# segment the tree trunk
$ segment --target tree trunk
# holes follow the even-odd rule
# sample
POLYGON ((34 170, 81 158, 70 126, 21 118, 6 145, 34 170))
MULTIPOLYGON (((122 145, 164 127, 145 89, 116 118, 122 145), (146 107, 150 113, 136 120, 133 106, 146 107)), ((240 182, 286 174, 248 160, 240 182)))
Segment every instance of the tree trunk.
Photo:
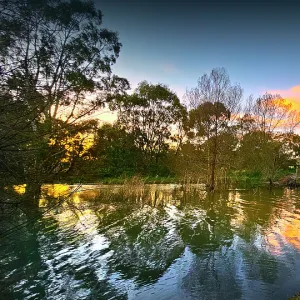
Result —
POLYGON ((216 158, 214 153, 213 161, 211 167, 211 175, 209 189, 210 191, 214 191, 215 187, 215 174, 216 162, 216 158))
POLYGON ((215 187, 215 172, 216 168, 217 152, 217 136, 215 136, 214 139, 213 150, 212 155, 211 172, 210 182, 209 187, 209 191, 214 191, 215 187))
POLYGON ((39 183, 31 182, 26 184, 26 191, 24 197, 25 195, 26 202, 26 206, 36 209, 39 207, 39 202, 41 194, 41 189, 42 185, 39 183))
POLYGON ((269 186, 271 190, 273 186, 273 182, 272 178, 269 178, 269 186))

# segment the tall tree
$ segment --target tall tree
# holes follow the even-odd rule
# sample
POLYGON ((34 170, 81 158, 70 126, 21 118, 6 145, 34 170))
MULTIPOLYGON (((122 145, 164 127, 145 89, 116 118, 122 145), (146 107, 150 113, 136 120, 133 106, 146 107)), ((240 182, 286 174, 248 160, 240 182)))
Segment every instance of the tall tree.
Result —
POLYGON ((105 124, 96 131, 95 142, 92 148, 92 154, 96 159, 95 163, 96 163, 98 169, 97 173, 102 177, 117 177, 123 175, 128 176, 132 176, 142 171, 141 170, 142 152, 135 144, 135 136, 131 133, 127 133, 124 128, 120 128, 117 124, 112 125, 108 124, 105 124))
POLYGON ((146 158, 149 163, 153 162, 157 163, 160 156, 168 150, 171 142, 178 144, 183 139, 178 128, 180 129, 186 113, 185 107, 180 102, 177 96, 165 86, 161 84, 154 85, 143 81, 138 86, 133 94, 123 97, 119 97, 114 107, 118 110, 118 123, 128 131, 134 134, 137 146, 143 151, 146 158))
POLYGON ((291 157, 286 150, 285 145, 280 139, 275 139, 270 133, 266 133, 262 131, 254 131, 245 135, 240 143, 240 146, 238 150, 238 161, 240 162, 239 166, 240 170, 245 170, 251 173, 255 173, 261 176, 265 180, 269 181, 270 185, 273 185, 274 180, 279 171, 283 169, 287 169, 290 163, 290 159, 291 157))
POLYGON ((288 167, 294 155, 292 154, 294 136, 293 132, 299 123, 299 113, 292 109, 292 104, 277 94, 271 94, 267 93, 254 100, 249 101, 246 113, 239 121, 240 129, 244 133, 241 138, 239 150, 239 159, 240 163, 239 167, 244 170, 257 173, 272 184, 276 176, 280 170, 288 167))
POLYGON ((202 145, 206 148, 207 176, 207 183, 209 190, 213 191, 215 187, 216 172, 220 155, 220 146, 222 143, 222 138, 237 117, 240 108, 240 104, 242 96, 242 90, 240 86, 231 84, 227 71, 223 68, 217 68, 212 70, 210 74, 205 74, 199 79, 197 87, 187 91, 186 96, 190 108, 189 115, 188 130, 192 131, 196 138, 196 142, 202 145))
MULTIPOLYGON (((0 112, 6 119, 0 131, 0 145, 1 157, 5 159, 8 153, 20 151, 22 147, 28 149, 40 148, 45 146, 51 138, 58 138, 63 126, 67 127, 93 112, 114 95, 128 88, 128 81, 112 75, 111 67, 116 61, 122 46, 116 32, 110 31, 102 27, 102 12, 97 9, 92 1, 80 0, 44 0, 40 1, 32 0, 0 0, 0 86, 2 102, 0 112), (8 111, 6 105, 12 105, 23 111, 8 111), (19 126, 8 126, 15 123, 19 126)), ((29 162, 35 166, 38 174, 40 163, 44 157, 32 152, 33 161, 29 162)), ((36 181, 27 174, 25 165, 22 170, 28 184, 36 181)), ((11 160, 2 162, 6 169, 12 169, 7 165, 11 160)), ((22 155, 22 160, 26 161, 27 156, 22 155)), ((20 171, 10 170, 15 173, 20 171)))

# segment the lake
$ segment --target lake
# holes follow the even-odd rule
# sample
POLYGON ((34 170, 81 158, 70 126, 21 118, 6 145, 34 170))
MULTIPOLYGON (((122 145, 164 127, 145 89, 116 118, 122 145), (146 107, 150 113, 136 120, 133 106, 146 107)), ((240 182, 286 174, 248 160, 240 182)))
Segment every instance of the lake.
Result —
POLYGON ((44 186, 40 202, 40 212, 36 221, 28 219, 25 214, 11 216, 11 223, 7 223, 8 234, 1 238, 0 259, 0 299, 179 299, 287 299, 300 291, 300 191, 285 189, 234 190, 220 193, 208 194, 195 184, 185 190, 178 185, 147 185, 143 187, 125 186, 82 186, 80 190, 63 200, 76 186, 63 185, 44 186), (12 230, 16 221, 20 226, 12 230))

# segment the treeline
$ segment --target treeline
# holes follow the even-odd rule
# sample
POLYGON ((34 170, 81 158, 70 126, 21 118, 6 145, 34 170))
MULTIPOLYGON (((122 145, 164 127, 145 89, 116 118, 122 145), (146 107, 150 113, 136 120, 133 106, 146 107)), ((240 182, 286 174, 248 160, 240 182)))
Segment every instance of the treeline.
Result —
POLYGON ((184 102, 180 102, 176 94, 163 84, 152 84, 142 81, 133 93, 129 92, 130 86, 127 80, 112 74, 112 65, 116 62, 122 46, 117 33, 104 28, 102 24, 102 14, 91 1, 79 0, 36 1, 32 0, 0 0, 0 170, 2 190, 9 185, 26 183, 27 199, 38 199, 41 184, 58 181, 100 181, 106 178, 122 178, 134 176, 170 177, 189 182, 204 182, 209 190, 231 183, 248 174, 272 183, 284 171, 295 165, 299 152, 299 137, 294 131, 299 122, 299 114, 279 95, 266 94, 258 98, 244 100, 241 86, 232 84, 224 67, 215 69, 200 78, 196 87, 186 92, 184 102), (92 115, 105 106, 118 113, 117 123, 99 126, 99 120, 92 115))
POLYGON ((299 115, 286 100, 277 95, 266 94, 256 99, 250 98, 243 102, 241 86, 231 84, 225 68, 219 68, 201 76, 196 87, 185 94, 186 105, 181 104, 176 95, 164 85, 152 85, 143 81, 132 95, 124 95, 113 101, 113 108, 118 110, 118 119, 116 123, 103 125, 92 133, 95 139, 85 154, 87 158, 80 158, 70 173, 70 179, 83 177, 92 180, 120 177, 124 178, 139 175, 143 177, 171 177, 184 182, 205 183, 209 190, 226 187, 232 184, 240 183, 247 178, 251 183, 268 182, 273 185, 275 181, 287 174, 295 173, 296 159, 299 154, 300 137, 294 132, 300 120, 299 115))

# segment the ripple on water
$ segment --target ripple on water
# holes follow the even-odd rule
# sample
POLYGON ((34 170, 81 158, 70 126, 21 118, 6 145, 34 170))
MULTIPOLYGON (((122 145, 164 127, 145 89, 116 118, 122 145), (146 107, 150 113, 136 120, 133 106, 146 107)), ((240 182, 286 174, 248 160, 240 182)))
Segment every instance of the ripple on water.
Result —
POLYGON ((211 196, 196 191, 187 196, 175 186, 163 186, 159 192, 145 192, 137 198, 132 197, 121 201, 117 193, 123 193, 120 187, 109 196, 109 189, 80 191, 73 203, 80 206, 80 210, 74 215, 74 209, 59 209, 49 213, 34 227, 25 227, 26 234, 20 232, 20 242, 14 241, 12 246, 0 249, 2 272, 0 279, 6 284, 5 293, 14 299, 105 299, 283 299, 299 291, 300 273, 300 195, 298 191, 276 190, 271 193, 263 189, 253 193, 246 191, 232 191, 211 196))

